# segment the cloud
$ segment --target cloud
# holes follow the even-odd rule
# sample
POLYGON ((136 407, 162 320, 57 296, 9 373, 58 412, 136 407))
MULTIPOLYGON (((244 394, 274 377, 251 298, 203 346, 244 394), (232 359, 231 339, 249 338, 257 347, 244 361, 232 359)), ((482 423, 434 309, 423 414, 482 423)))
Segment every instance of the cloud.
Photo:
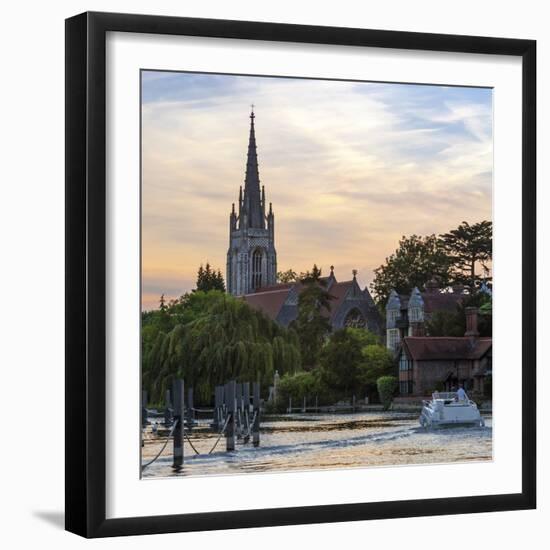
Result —
POLYGON ((491 218, 492 161, 492 91, 485 89, 178 73, 144 72, 142 81, 143 205, 143 256, 144 306, 154 307, 162 289, 172 297, 192 288, 198 264, 207 260, 224 272, 228 238, 228 216, 244 178, 249 125, 249 103, 256 103, 256 131, 261 179, 266 188, 267 200, 274 204, 279 269, 304 270, 313 264, 336 265, 337 276, 347 279, 352 268, 359 268, 362 285, 371 281, 373 271, 394 249, 401 234, 445 232, 465 219, 472 222, 491 218))

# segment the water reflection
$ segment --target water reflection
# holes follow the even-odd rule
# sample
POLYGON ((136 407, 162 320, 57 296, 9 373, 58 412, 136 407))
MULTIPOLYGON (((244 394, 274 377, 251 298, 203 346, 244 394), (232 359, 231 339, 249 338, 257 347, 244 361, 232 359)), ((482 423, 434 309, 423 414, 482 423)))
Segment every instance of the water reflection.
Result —
MULTIPOLYGON (((171 445, 167 446, 160 458, 143 472, 143 478, 180 476, 224 475, 237 473, 359 467, 410 464, 455 462, 477 460, 492 460, 492 419, 486 418, 486 427, 455 427, 426 431, 419 427, 417 415, 390 412, 340 415, 313 415, 309 414, 269 418, 262 422, 261 447, 255 448, 250 444, 238 444, 236 451, 228 453, 224 451, 225 443, 223 439, 212 454, 207 454, 217 436, 200 427, 192 432, 190 436, 192 443, 201 454, 195 455, 189 443, 185 442, 185 464, 176 470, 172 468, 171 445)), ((145 441, 142 458, 145 463, 159 451, 164 439, 158 438, 145 441)))

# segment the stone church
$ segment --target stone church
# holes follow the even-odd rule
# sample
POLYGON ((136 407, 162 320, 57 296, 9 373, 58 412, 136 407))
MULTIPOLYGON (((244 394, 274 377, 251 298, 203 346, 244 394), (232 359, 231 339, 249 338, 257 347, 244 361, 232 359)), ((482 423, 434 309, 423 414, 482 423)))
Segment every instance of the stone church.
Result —
POLYGON ((229 248, 227 254, 226 283, 228 292, 234 295, 246 295, 268 285, 276 284, 277 264, 277 258, 274 243, 274 216, 271 203, 266 215, 265 188, 260 186, 254 122, 255 116, 253 110, 250 115, 250 130, 246 170, 244 190, 240 186, 237 213, 233 202, 229 225, 229 248))
MULTIPOLYGON (((287 327, 297 317, 299 294, 304 287, 301 282, 277 284, 277 256, 275 247, 274 216, 271 202, 267 212, 264 186, 260 186, 255 130, 255 115, 253 110, 250 115, 250 129, 244 191, 240 186, 237 212, 233 203, 229 221, 229 248, 227 254, 226 283, 229 294, 240 296, 251 306, 262 311, 272 319, 287 327)), ((382 336, 384 331, 383 321, 367 288, 361 289, 356 278, 357 273, 354 269, 352 279, 344 281, 337 281, 334 272, 332 265, 330 275, 320 281, 330 294, 330 310, 326 314, 333 329, 349 326, 366 328, 382 336)))

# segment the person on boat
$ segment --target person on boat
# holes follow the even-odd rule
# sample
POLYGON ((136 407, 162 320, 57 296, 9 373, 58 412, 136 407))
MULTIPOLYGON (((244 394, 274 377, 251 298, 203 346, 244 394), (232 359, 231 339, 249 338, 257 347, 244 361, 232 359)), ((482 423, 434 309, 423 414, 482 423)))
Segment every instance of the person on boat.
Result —
POLYGON ((460 401, 467 401, 468 399, 468 397, 464 389, 462 384, 459 384, 459 387, 457 391, 457 400, 460 401))

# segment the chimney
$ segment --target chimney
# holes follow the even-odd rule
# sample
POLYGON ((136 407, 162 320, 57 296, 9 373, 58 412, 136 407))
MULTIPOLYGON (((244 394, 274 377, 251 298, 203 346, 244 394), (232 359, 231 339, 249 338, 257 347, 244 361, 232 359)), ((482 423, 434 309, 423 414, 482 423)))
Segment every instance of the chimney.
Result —
POLYGON ((478 327, 478 308, 474 307, 465 307, 466 321, 466 329, 465 336, 475 339, 479 336, 478 327))
POLYGON ((425 336, 425 331, 424 322, 422 321, 414 321, 410 323, 411 329, 411 336, 414 337, 420 337, 425 336))

